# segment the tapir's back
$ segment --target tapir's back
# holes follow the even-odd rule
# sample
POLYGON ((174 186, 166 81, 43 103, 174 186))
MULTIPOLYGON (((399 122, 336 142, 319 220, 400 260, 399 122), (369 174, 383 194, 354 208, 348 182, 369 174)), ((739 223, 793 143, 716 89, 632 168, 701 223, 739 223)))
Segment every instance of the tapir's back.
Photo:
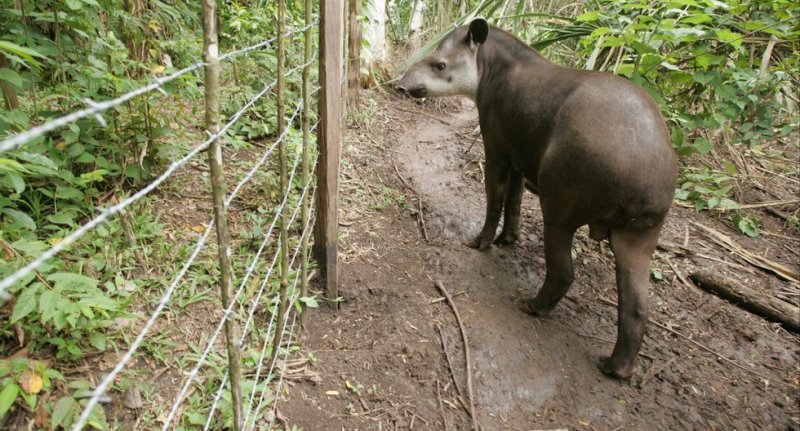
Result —
POLYGON ((494 33, 499 39, 479 51, 479 63, 484 65, 477 101, 483 133, 489 144, 509 154, 517 170, 539 189, 543 206, 557 206, 560 217, 571 219, 577 217, 576 224, 591 223, 596 217, 616 224, 645 215, 660 219, 668 212, 674 191, 676 163, 667 128, 657 106, 646 92, 630 81, 608 73, 580 70, 556 65, 535 54, 521 60, 506 54, 502 49, 510 43, 505 33, 494 33))

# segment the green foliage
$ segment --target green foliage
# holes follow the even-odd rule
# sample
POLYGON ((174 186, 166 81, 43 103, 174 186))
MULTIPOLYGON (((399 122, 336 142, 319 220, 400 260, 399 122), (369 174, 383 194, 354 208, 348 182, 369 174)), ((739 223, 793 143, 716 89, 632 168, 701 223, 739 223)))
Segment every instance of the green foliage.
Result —
MULTIPOLYGON (((579 54, 569 57, 576 67, 613 72, 627 77, 645 88, 659 104, 671 127, 672 141, 684 164, 676 198, 690 203, 698 210, 715 209, 725 211, 738 209, 733 187, 737 174, 735 166, 729 165, 723 170, 690 167, 713 151, 745 151, 758 154, 763 146, 791 135, 798 125, 796 83, 798 79, 800 32, 796 24, 798 11, 791 1, 748 2, 709 0, 634 1, 596 0, 575 18, 547 15, 542 20, 543 30, 534 46, 543 49, 560 44, 569 44, 579 54)), ((736 215, 732 224, 749 236, 758 231, 755 218, 740 218, 736 215)))

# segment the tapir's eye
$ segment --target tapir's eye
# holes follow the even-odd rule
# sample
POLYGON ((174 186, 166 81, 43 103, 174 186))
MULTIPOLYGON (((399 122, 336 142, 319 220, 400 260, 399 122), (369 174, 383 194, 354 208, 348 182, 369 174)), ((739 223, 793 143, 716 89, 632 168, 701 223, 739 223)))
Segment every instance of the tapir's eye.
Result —
POLYGON ((434 68, 438 71, 441 71, 445 69, 446 68, 446 64, 442 62, 440 62, 434 64, 434 68))

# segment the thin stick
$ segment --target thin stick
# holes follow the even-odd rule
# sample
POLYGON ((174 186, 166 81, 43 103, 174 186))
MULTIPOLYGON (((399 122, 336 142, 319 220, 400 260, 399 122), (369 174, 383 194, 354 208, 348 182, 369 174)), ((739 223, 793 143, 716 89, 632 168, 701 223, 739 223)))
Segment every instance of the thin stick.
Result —
POLYGON ((424 239, 429 242, 429 238, 425 223, 423 211, 423 204, 421 196, 418 193, 418 204, 419 208, 418 210, 419 216, 419 220, 423 235, 424 239))
MULTIPOLYGON (((699 348, 713 355, 724 362, 739 369, 766 380, 773 381, 782 385, 795 389, 796 387, 793 385, 777 379, 768 377, 756 371, 747 368, 731 360, 710 348, 656 321, 651 318, 648 318, 648 322, 664 330, 685 340, 699 348)), ((611 300, 601 297, 600 298, 600 302, 616 307, 617 303, 611 300)))
POLYGON ((437 392, 438 402, 443 421, 444 425, 444 429, 445 431, 449 431, 449 426, 443 405, 439 380, 437 378, 437 392))
POLYGON ((448 350, 447 350, 443 334, 440 328, 437 325, 437 330, 438 330, 443 349, 450 373, 460 402, 465 409, 465 410, 469 410, 464 399, 463 393, 455 377, 454 367, 453 366, 448 350))
MULTIPOLYGON (((232 286, 231 241, 225 204, 226 185, 222 154, 222 142, 219 136, 220 98, 219 84, 220 80, 220 64, 218 54, 218 36, 216 2, 211 0, 203 0, 204 58, 206 62, 205 75, 205 121, 206 131, 217 138, 211 141, 207 154, 212 188, 212 198, 218 245, 218 258, 220 266, 219 283, 221 303, 225 311, 230 308, 233 297, 232 286)), ((239 343, 239 329, 235 318, 227 318, 224 323, 229 366, 228 373, 230 387, 234 429, 238 430, 242 427, 241 354, 239 343)), ((177 400, 179 406, 185 399, 177 400)))
POLYGON ((468 340, 464 326, 457 308, 450 295, 443 285, 442 282, 438 280, 434 282, 435 286, 439 289, 446 298, 456 318, 462 337, 464 348, 466 367, 466 374, 469 410, 470 415, 472 419, 472 426, 474 431, 478 431, 480 430, 476 416, 474 412, 474 407, 471 372, 471 359, 468 340))
POLYGON ((678 270, 675 266, 667 256, 659 253, 656 255, 663 260, 667 264, 682 283, 688 287, 694 287, 678 270))
POLYGON ((787 200, 769 201, 754 204, 750 204, 740 205, 738 209, 747 209, 767 207, 774 206, 780 206, 789 205, 793 204, 800 203, 800 199, 791 199, 787 200))
POLYGON ((407 191, 412 192, 417 196, 419 210, 419 215, 418 219, 422 232, 423 236, 426 241, 429 241, 429 238, 425 224, 423 212, 423 204, 421 194, 415 189, 409 185, 400 173, 393 159, 392 163, 395 171, 398 177, 407 191))

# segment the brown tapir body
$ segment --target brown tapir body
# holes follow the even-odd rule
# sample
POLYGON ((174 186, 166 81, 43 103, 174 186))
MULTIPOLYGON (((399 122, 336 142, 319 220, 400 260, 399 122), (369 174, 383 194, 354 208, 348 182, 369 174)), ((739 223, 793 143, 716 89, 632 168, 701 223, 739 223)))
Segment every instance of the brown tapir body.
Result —
POLYGON ((416 97, 456 95, 468 96, 476 102, 485 149, 486 163, 485 181, 487 202, 485 223, 481 232, 467 244, 484 251, 492 244, 514 243, 518 235, 521 198, 525 182, 539 195, 543 215, 546 274, 544 283, 537 296, 524 304, 527 312, 541 316, 551 311, 566 293, 574 279, 571 250, 574 233, 580 226, 589 225, 591 236, 596 239, 609 238, 615 258, 618 295, 618 338, 612 355, 602 360, 599 366, 604 373, 620 378, 630 378, 643 339, 648 307, 649 263, 673 197, 676 178, 676 161, 666 126, 657 106, 643 90, 626 79, 609 74, 563 67, 552 63, 506 32, 490 26, 482 19, 476 19, 468 26, 457 29, 445 39, 433 53, 408 69, 395 88, 416 97), (505 218, 500 236, 494 238, 502 213, 505 218))

